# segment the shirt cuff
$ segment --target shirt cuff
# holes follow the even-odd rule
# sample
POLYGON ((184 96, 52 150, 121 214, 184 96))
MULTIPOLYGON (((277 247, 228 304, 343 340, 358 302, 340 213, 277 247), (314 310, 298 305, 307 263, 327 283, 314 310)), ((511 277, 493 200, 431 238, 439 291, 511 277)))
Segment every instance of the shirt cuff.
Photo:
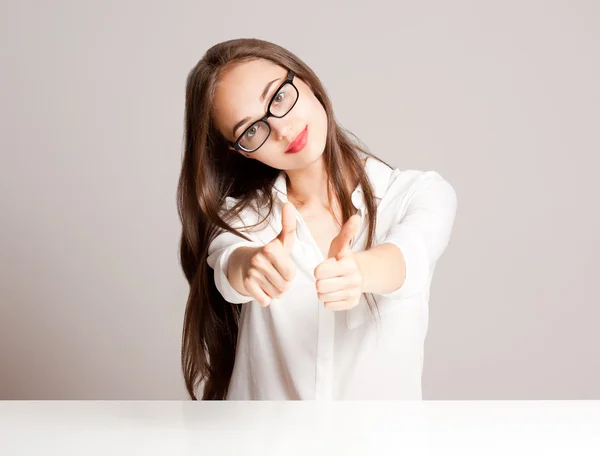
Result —
POLYGON ((425 243, 421 235, 413 228, 409 226, 404 226, 400 224, 393 227, 380 244, 388 243, 394 245, 400 249, 404 258, 405 268, 405 282, 397 289, 388 293, 376 293, 380 296, 392 299, 400 299, 409 297, 422 292, 428 281, 429 273, 428 257, 425 243))
POLYGON ((244 295, 235 290, 228 279, 226 274, 229 260, 232 253, 238 248, 248 246, 257 246, 257 242, 242 241, 226 248, 219 253, 214 261, 214 279, 216 287, 226 301, 235 304, 247 303, 253 300, 253 297, 244 295))

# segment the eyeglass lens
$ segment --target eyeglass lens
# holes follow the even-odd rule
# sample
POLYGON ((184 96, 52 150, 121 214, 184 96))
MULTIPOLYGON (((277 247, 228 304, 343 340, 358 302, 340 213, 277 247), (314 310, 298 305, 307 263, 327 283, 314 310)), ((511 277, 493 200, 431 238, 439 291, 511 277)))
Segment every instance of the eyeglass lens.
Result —
MULTIPOLYGON (((274 116, 279 118, 285 116, 292 108, 297 100, 298 94, 295 88, 292 84, 288 83, 281 88, 273 98, 270 107, 270 113, 274 116)), ((251 125, 244 133, 238 144, 247 151, 253 151, 259 148, 266 140, 270 132, 270 129, 266 121, 258 121, 251 125)))

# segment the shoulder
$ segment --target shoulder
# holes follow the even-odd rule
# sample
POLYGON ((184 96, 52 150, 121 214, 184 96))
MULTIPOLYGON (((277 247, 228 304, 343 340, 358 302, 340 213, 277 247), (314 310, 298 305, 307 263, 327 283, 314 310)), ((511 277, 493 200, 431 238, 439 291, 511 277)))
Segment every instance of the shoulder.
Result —
POLYGON ((396 167, 391 174, 389 182, 388 191, 397 194, 402 194, 411 193, 419 189, 430 188, 434 187, 449 190, 454 190, 450 182, 436 170, 424 170, 410 169, 402 170, 396 167))
POLYGON ((392 201, 397 203, 400 202, 406 203, 416 196, 427 194, 432 194, 439 195, 448 200, 456 200, 456 192, 453 186, 441 173, 436 170, 414 169, 403 169, 391 166, 374 158, 370 158, 367 162, 367 171, 376 194, 384 203, 392 201))

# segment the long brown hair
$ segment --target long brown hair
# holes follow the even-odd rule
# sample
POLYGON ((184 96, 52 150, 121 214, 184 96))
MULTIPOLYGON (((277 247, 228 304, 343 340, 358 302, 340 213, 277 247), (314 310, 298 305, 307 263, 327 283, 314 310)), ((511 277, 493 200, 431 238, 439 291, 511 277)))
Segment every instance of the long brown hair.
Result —
POLYGON ((265 59, 291 70, 311 88, 327 113, 327 136, 323 156, 329 180, 329 191, 341 204, 344 224, 355 212, 348 183, 358 181, 362 186, 367 208, 368 234, 366 249, 372 247, 376 222, 376 204, 372 187, 361 162, 360 152, 380 160, 355 141, 351 141, 350 136, 356 137, 339 125, 335 118, 330 100, 323 85, 311 69, 294 54, 273 43, 257 39, 244 38, 222 42, 210 48, 188 74, 186 86, 184 149, 177 193, 177 205, 182 228, 179 250, 181 266, 190 287, 183 324, 181 359, 186 388, 191 399, 197 400, 195 390, 203 383, 202 399, 225 399, 234 365, 241 304, 227 303, 216 288, 213 278, 214 271, 207 264, 208 246, 215 236, 225 229, 245 239, 250 239, 229 225, 230 216, 243 210, 254 201, 261 201, 268 209, 268 218, 273 207, 272 187, 280 171, 229 149, 226 139, 218 132, 211 115, 216 84, 221 74, 234 64, 257 59, 265 59), (239 199, 239 203, 224 213, 221 212, 227 196, 239 199))

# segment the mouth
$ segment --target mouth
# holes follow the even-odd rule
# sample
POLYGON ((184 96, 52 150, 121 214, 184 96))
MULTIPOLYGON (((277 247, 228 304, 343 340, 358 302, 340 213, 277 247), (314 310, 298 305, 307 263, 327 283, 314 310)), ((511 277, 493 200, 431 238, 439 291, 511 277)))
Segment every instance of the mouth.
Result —
POLYGON ((301 151, 306 145, 308 137, 308 126, 306 126, 289 145, 285 152, 286 153, 295 153, 301 151))

